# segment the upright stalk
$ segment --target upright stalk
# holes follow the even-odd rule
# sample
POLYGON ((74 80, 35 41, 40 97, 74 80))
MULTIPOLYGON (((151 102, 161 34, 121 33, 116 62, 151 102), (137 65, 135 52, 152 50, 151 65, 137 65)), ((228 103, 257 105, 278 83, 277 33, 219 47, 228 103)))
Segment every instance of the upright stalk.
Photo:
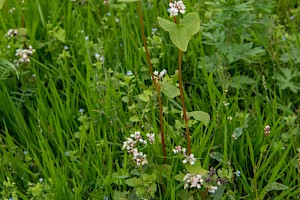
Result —
POLYGON ((142 10, 140 1, 137 1, 139 15, 139 19, 142 37, 143 44, 145 49, 147 62, 152 79, 154 85, 156 89, 158 97, 159 110, 160 118, 160 129, 162 145, 162 146, 164 161, 162 162, 166 163, 166 153, 164 136, 163 123, 163 112, 162 101, 161 97, 160 90, 161 89, 159 84, 155 78, 153 71, 153 67, 151 63, 149 49, 148 51, 147 43, 145 35, 144 25, 143 20, 142 10))
POLYGON ((188 125, 189 119, 186 113, 185 101, 184 100, 183 86, 182 82, 181 69, 182 57, 183 53, 182 51, 178 49, 178 79, 179 83, 180 97, 182 104, 183 117, 185 122, 186 135, 187 139, 187 143, 188 155, 192 154, 191 153, 191 147, 190 140, 189 129, 188 125))

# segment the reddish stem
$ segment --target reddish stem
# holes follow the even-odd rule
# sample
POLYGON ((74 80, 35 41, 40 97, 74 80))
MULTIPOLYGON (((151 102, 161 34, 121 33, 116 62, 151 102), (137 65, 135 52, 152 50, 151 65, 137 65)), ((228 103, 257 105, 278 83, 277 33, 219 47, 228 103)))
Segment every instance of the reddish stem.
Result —
POLYGON ((183 86, 182 81, 181 70, 182 56, 183 52, 182 51, 178 49, 178 78, 179 84, 180 96, 182 104, 183 117, 184 117, 186 133, 187 141, 188 156, 189 154, 190 156, 191 152, 190 137, 189 133, 189 129, 188 125, 189 119, 186 113, 185 101, 184 100, 183 86))
POLYGON ((156 79, 155 79, 153 71, 153 67, 151 63, 149 50, 148 50, 144 27, 143 18, 142 12, 141 5, 140 1, 137 1, 138 8, 139 14, 140 25, 142 37, 143 44, 145 49, 147 62, 152 79, 154 85, 156 89, 158 96, 159 109, 160 117, 160 129, 162 145, 162 146, 164 161, 162 162, 166 163, 166 152, 164 136, 163 123, 163 112, 162 101, 160 93, 160 86, 156 79))

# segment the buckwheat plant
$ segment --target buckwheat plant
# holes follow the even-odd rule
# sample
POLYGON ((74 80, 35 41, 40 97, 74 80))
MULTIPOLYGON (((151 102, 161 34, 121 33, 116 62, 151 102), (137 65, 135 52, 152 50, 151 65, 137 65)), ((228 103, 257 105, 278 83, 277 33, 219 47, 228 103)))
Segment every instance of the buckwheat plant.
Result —
POLYGON ((184 100, 183 87, 181 72, 181 67, 183 52, 187 51, 188 44, 190 39, 199 31, 200 27, 200 21, 198 13, 192 12, 186 15, 181 19, 182 15, 186 13, 186 7, 182 1, 175 1, 169 3, 169 9, 170 17, 173 17, 173 22, 169 21, 169 20, 158 17, 159 24, 165 31, 169 32, 170 39, 173 43, 178 49, 178 76, 180 95, 182 106, 183 115, 185 123, 186 134, 188 155, 192 154, 191 153, 191 148, 189 130, 188 124, 189 120, 186 109, 184 100))
POLYGON ((147 140, 150 142, 148 143, 153 144, 155 140, 155 136, 154 133, 147 133, 146 135, 147 139, 144 139, 139 131, 137 131, 133 133, 135 134, 130 134, 130 137, 127 138, 126 141, 123 142, 123 146, 122 149, 127 151, 132 157, 133 155, 133 160, 134 160, 137 166, 142 166, 149 163, 148 162, 146 157, 148 156, 142 152, 139 151, 137 147, 139 143, 143 145, 147 145, 147 140))

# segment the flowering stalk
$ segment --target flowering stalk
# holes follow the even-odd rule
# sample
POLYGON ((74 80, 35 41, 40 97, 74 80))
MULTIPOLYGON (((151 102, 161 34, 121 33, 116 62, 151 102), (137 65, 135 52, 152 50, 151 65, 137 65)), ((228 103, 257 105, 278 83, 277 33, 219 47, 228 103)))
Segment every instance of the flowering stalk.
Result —
POLYGON ((188 156, 189 155, 191 154, 191 148, 190 139, 188 123, 189 121, 188 117, 186 113, 185 101, 184 100, 183 86, 182 81, 181 70, 182 56, 183 52, 182 51, 178 49, 178 79, 179 83, 180 97, 182 104, 183 117, 184 117, 186 133, 187 141, 188 156))
MULTIPOLYGON (((192 154, 191 153, 190 137, 189 133, 188 122, 189 120, 186 113, 186 109, 184 99, 183 86, 182 81, 181 70, 181 66, 183 53, 179 48, 178 50, 178 79, 179 83, 180 97, 182 104, 183 117, 185 122, 186 135, 187 139, 187 143, 188 155, 192 154)), ((180 20, 177 20, 176 17, 178 14, 179 13, 183 14, 186 12, 185 8, 186 8, 182 1, 174 1, 174 3, 172 3, 171 0, 169 5, 170 7, 169 13, 170 11, 170 17, 173 17, 174 23, 178 24, 179 25, 180 24, 180 20)))
POLYGON ((139 14, 139 18, 141 31, 143 44, 145 49, 147 62, 151 76, 152 80, 157 92, 158 98, 159 109, 160 117, 160 129, 162 145, 162 146, 164 161, 162 162, 166 163, 166 153, 164 136, 163 123, 163 112, 162 101, 160 91, 161 89, 159 84, 157 80, 154 75, 153 68, 152 63, 151 65, 150 54, 147 45, 146 39, 144 31, 144 27, 142 11, 141 5, 140 1, 137 1, 138 10, 139 14))

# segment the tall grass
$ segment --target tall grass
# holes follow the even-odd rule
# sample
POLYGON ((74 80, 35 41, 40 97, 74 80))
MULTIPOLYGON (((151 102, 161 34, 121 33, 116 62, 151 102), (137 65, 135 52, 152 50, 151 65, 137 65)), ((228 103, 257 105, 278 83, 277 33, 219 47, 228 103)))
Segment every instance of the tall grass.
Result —
MULTIPOLYGON (((133 198, 134 189, 124 182, 134 175, 134 167, 129 156, 121 149, 123 141, 136 130, 159 134, 159 111, 145 59, 136 6, 109 1, 108 7, 96 0, 83 1, 35 0, 5 1, 0 13, 0 58, 14 65, 15 49, 30 45, 36 50, 29 64, 17 67, 19 79, 10 64, 0 63, 0 172, 1 198, 42 199, 117 199, 117 192, 126 193, 128 199, 133 198), (26 28, 27 33, 24 37, 8 39, 5 35, 10 28, 26 28), (137 97, 146 90, 151 92, 148 103, 137 97), (104 56, 105 60, 96 59, 95 54, 104 56), (125 75, 130 70, 133 76, 125 75), (132 116, 137 116, 139 120, 133 120, 132 116), (15 6, 15 12, 8 11, 15 6), (60 27, 65 33, 59 32, 60 27)), ((243 41, 232 41, 244 43, 253 42, 254 47, 261 47, 266 53, 251 58, 230 63, 218 50, 218 46, 209 45, 203 29, 191 42, 182 64, 184 88, 187 111, 200 110, 210 113, 211 119, 208 126, 195 121, 190 126, 192 152, 199 158, 203 168, 231 168, 241 173, 226 189, 224 198, 247 199, 296 199, 299 194, 299 165, 298 161, 299 145, 299 75, 290 79, 289 86, 298 89, 294 93, 290 88, 282 89, 284 81, 274 78, 275 74, 286 75, 279 69, 288 68, 294 74, 299 73, 299 62, 292 52, 300 49, 299 34, 299 2, 295 0, 283 1, 262 1, 263 6, 248 11, 255 16, 247 35, 243 35, 243 41), (236 140, 231 136, 240 126, 242 133, 236 140), (267 125, 271 125, 271 133, 266 135, 263 128, 267 125), (271 4, 270 11, 259 10, 271 4)), ((171 154, 175 145, 185 144, 184 131, 178 124, 183 124, 179 97, 172 99, 162 96, 164 104, 164 128, 166 136, 167 165, 163 165, 163 155, 159 140, 145 152, 153 163, 152 167, 160 173, 163 178, 155 180, 158 187, 156 194, 157 199, 185 199, 183 185, 175 180, 175 175, 184 170, 180 159, 171 154)), ((166 1, 142 1, 145 29, 154 69, 160 70, 166 68, 170 77, 175 73, 177 62, 177 52, 165 33, 159 28, 156 20, 158 16, 168 17, 166 1), (153 35, 152 28, 158 29, 153 35)), ((199 13, 203 24, 208 23, 218 10, 201 1, 192 0, 186 3, 190 10, 199 13)))

